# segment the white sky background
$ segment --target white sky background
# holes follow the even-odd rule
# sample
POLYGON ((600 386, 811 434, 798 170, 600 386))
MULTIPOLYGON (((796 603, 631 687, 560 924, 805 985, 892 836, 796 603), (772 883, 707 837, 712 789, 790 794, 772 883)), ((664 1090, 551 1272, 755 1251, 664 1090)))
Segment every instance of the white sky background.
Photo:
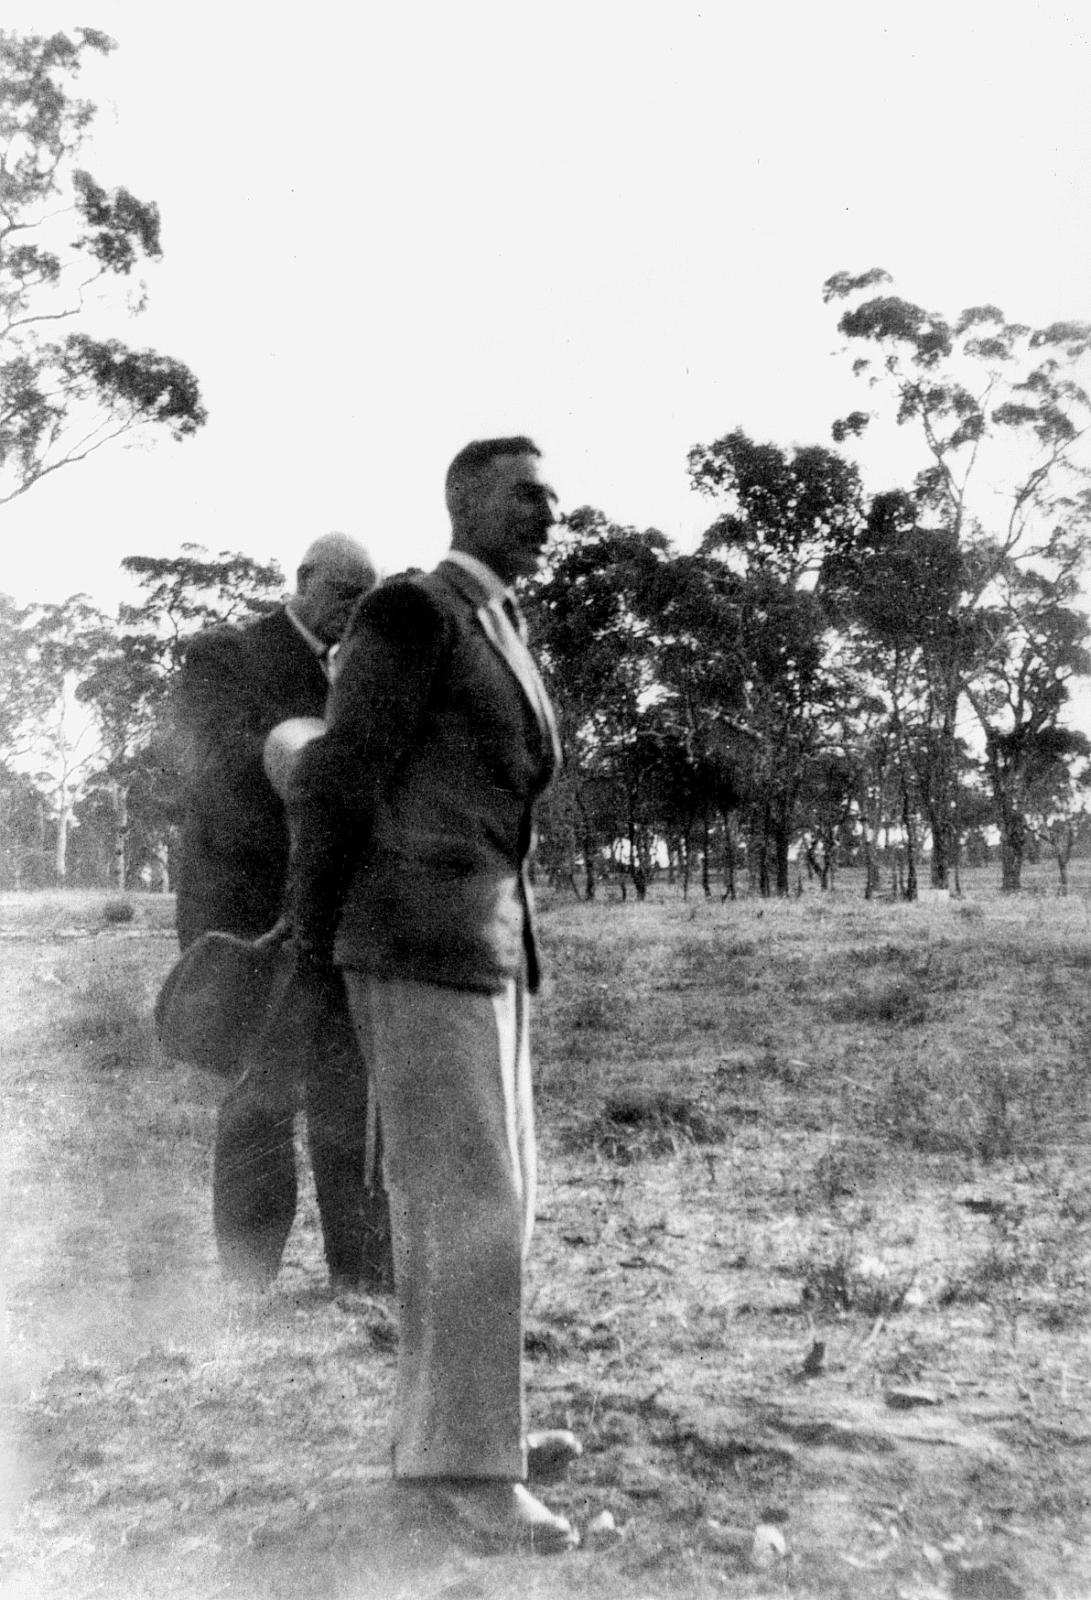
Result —
MULTIPOLYGON (((1085 4, 997 6, 993 0, 871 4, 577 3, 312 4, 293 6, 94 0, 83 14, 8 0, 2 26, 46 32, 81 24, 109 31, 120 48, 84 73, 80 88, 102 108, 84 162, 104 185, 122 184, 162 207, 164 262, 149 272, 150 309, 115 332, 184 360, 198 374, 211 420, 192 442, 108 451, 59 473, 4 509, 0 587, 23 602, 86 591, 106 606, 120 597, 123 554, 175 554, 184 540, 279 559, 289 575, 310 538, 333 527, 361 536, 386 570, 433 563, 446 545, 441 481, 450 456, 471 437, 521 431, 537 437, 564 507, 593 503, 617 521, 659 527, 687 548, 714 514, 687 486, 686 451, 736 427, 782 445, 827 442, 832 419, 865 402, 820 291, 831 272, 886 266, 899 293, 947 314, 989 300, 1029 324, 1091 316, 1091 24, 1085 4)), ((913 465, 889 454, 873 470, 871 487, 909 477, 913 465)))

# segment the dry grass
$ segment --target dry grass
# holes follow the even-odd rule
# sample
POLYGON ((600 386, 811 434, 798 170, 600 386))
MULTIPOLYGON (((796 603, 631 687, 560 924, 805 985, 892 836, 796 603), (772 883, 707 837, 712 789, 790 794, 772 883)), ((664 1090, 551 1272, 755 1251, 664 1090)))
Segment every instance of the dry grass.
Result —
POLYGON ((210 1237, 208 1181, 216 1086, 158 1063, 145 1025, 149 1000, 174 951, 139 896, 134 923, 108 927, 98 900, 81 913, 96 937, 60 937, 79 923, 72 904, 0 909, 7 941, 3 996, 9 1356, 4 1378, 14 1485, 4 1560, 13 1591, 52 1600, 208 1600, 551 1596, 937 1600, 971 1594, 1074 1600, 1091 1592, 1091 1376, 1085 1359, 1091 1266, 1091 1188, 1087 1176, 1091 921, 1086 897, 998 899, 977 886, 961 905, 866 904, 849 892, 785 903, 550 904, 544 914, 552 978, 537 1015, 543 1186, 528 1305, 530 1395, 535 1423, 577 1426, 587 1454, 554 1500, 584 1525, 608 1509, 624 1532, 619 1542, 553 1563, 460 1554, 404 1522, 386 1480, 386 1430, 394 1362, 378 1321, 329 1302, 309 1194, 274 1291, 254 1303, 230 1299, 219 1285, 210 1237), (789 1557, 755 1570, 747 1555, 757 1521, 783 1529, 789 1557))

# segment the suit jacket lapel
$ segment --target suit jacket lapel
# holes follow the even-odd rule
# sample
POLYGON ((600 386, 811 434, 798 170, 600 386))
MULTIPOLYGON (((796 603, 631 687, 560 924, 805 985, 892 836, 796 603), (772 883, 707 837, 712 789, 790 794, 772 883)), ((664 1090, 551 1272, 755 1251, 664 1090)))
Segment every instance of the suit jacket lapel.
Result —
POLYGON ((489 599, 471 575, 455 563, 442 563, 444 576, 474 608, 475 618, 490 644, 517 680, 538 724, 545 750, 552 758, 553 767, 561 763, 561 749, 556 720, 544 683, 528 647, 522 641, 499 599, 489 599))
POLYGON ((268 616, 267 643, 272 643, 274 656, 288 681, 295 682, 309 677, 317 693, 319 678, 329 681, 325 665, 311 648, 289 618, 286 608, 282 606, 268 616))

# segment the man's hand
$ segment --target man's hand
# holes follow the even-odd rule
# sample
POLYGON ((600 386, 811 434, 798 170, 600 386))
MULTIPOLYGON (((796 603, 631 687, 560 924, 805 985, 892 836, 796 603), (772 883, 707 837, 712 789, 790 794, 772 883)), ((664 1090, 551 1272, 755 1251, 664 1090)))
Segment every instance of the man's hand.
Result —
POLYGON ((292 931, 290 921, 286 916, 282 916, 267 932, 259 936, 252 941, 254 948, 258 950, 273 950, 278 948, 286 942, 291 936, 292 931))
POLYGON ((289 945, 290 964, 295 974, 301 978, 321 979, 339 976, 332 960, 332 948, 299 934, 290 915, 284 913, 268 931, 251 941, 254 948, 260 951, 274 951, 289 945))

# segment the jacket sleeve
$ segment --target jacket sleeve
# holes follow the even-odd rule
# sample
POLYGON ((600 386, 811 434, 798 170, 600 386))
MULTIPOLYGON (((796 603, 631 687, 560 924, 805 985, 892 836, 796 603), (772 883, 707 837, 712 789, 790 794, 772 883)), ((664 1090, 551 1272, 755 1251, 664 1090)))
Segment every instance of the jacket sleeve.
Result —
POLYGON ((194 636, 186 649, 175 695, 175 719, 200 761, 229 759, 236 765, 247 757, 259 756, 264 737, 263 712, 250 668, 244 636, 237 630, 221 626, 194 636))
POLYGON ((378 589, 357 608, 343 643, 340 666, 327 714, 327 731, 304 749, 290 785, 287 801, 292 845, 286 906, 299 958, 313 965, 328 965, 339 920, 352 875, 369 841, 377 797, 420 731, 436 675, 441 672, 449 641, 449 625, 443 613, 423 588, 411 580, 394 580, 378 589))

